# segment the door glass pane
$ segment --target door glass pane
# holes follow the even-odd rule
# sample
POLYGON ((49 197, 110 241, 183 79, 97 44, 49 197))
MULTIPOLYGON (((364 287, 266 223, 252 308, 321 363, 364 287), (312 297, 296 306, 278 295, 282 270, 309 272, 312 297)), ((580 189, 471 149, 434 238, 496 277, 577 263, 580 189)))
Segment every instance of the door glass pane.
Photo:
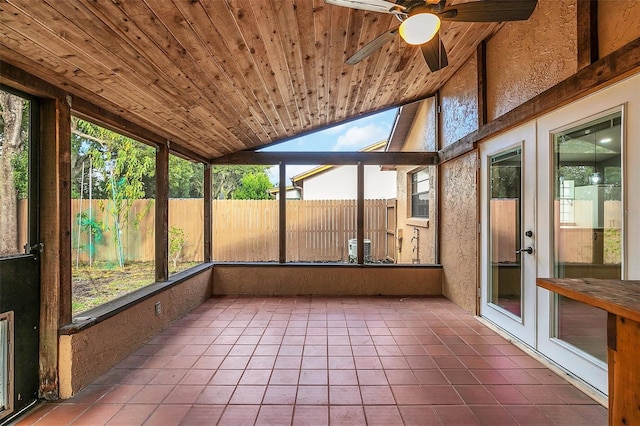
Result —
POLYGON ((0 237, 0 257, 24 253, 24 246, 28 241, 28 199, 29 187, 28 183, 29 163, 28 153, 29 129, 29 116, 30 102, 22 97, 0 90, 0 237))
MULTIPOLYGON (((614 113, 554 135, 555 178, 554 203, 554 256, 555 276, 559 278, 584 278, 621 279, 622 233, 621 113, 614 113)), ((605 311, 557 295, 556 337, 606 362, 606 326, 607 316, 605 311)))
POLYGON ((522 294, 522 279, 521 254, 515 252, 520 248, 521 222, 521 193, 522 159, 521 148, 499 154, 490 158, 489 244, 490 273, 489 282, 489 301, 516 316, 521 318, 522 294))

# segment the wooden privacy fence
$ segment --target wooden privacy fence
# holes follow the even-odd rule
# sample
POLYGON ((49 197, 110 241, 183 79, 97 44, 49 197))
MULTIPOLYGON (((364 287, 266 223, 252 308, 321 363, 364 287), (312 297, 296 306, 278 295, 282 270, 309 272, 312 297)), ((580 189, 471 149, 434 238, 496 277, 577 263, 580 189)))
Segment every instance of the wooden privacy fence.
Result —
MULTIPOLYGON (((287 262, 343 262, 348 260, 348 240, 356 237, 356 200, 289 200, 287 204, 287 262)), ((212 205, 213 239, 213 259, 217 261, 238 261, 275 262, 279 259, 278 236, 278 200, 213 200, 212 205)), ((118 262, 118 248, 113 203, 109 200, 74 200, 72 202, 72 243, 74 260, 85 263, 90 260, 118 262), (89 239, 90 228, 93 235, 89 239)), ((155 213, 154 200, 133 200, 127 217, 119 219, 123 258, 128 261, 154 261, 154 233, 155 213)), ((201 261, 203 257, 203 199, 170 199, 169 204, 169 228, 179 232, 169 235, 170 240, 178 238, 181 230, 184 237, 184 244, 179 261, 201 261)), ((386 250, 386 200, 365 200, 365 239, 370 241, 371 256, 372 260, 384 260, 386 250)))

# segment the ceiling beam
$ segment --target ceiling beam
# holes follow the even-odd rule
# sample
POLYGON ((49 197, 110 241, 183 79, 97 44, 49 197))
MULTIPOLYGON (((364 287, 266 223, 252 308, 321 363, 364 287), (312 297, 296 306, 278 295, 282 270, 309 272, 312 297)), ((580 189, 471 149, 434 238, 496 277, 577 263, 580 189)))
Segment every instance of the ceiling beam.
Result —
POLYGON ((278 164, 307 165, 323 164, 328 165, 355 165, 359 164, 368 165, 419 165, 436 164, 438 156, 438 152, 263 152, 241 151, 232 154, 214 159, 210 164, 227 165, 274 165, 278 164))

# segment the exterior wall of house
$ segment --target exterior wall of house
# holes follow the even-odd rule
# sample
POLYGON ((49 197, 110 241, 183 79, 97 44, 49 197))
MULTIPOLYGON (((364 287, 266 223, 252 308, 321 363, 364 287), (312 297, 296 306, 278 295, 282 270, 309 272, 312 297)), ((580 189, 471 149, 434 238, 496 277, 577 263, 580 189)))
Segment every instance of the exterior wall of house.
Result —
POLYGON ((466 135, 478 129, 478 119, 477 58, 473 55, 443 87, 440 92, 441 114, 441 148, 446 147, 466 135))
POLYGON ((598 1, 598 34, 599 56, 602 57, 611 53, 637 38, 640 37, 640 22, 637 18, 640 14, 640 0, 627 0, 623 1, 598 1))
MULTIPOLYGON (((305 179, 304 178, 302 198, 306 200, 316 200, 329 199, 334 200, 353 199, 357 199, 357 166, 338 166, 305 179)), ((365 199, 388 199, 396 197, 396 179, 394 171, 382 171, 379 166, 369 165, 364 169, 365 187, 365 191, 364 195, 365 199)))
MULTIPOLYGON (((397 207, 396 214, 397 220, 396 243, 396 263, 401 264, 436 264, 435 248, 436 228, 436 178, 435 167, 430 167, 431 185, 429 204, 429 220, 420 219, 416 220, 410 218, 410 212, 411 186, 408 180, 409 174, 421 168, 417 166, 397 166, 397 207), (417 240, 411 240, 417 234, 417 240)), ((435 151, 435 125, 436 121, 435 106, 435 98, 428 98, 422 102, 417 111, 415 120, 408 134, 402 150, 409 151, 435 151)))
MULTIPOLYGON (((440 263, 444 266, 443 279, 443 294, 469 312, 476 313, 477 266, 477 253, 478 233, 473 231, 477 228, 477 197, 476 186, 477 166, 475 152, 461 157, 450 161, 441 166, 441 197, 439 201, 441 205, 440 232, 440 263)), ((441 129, 441 148, 447 147, 478 128, 478 112, 477 59, 474 55, 443 87, 440 93, 442 110, 440 123, 441 129)))
POLYGON ((439 201, 442 213, 440 219, 440 261, 443 267, 443 295, 470 313, 476 313, 478 257, 478 244, 477 173, 478 169, 477 150, 472 152, 441 165, 441 197, 439 201))
POLYGON ((527 21, 507 23, 487 42, 486 54, 487 70, 487 112, 489 121, 493 120, 575 73, 577 69, 577 49, 576 0, 563 1, 547 0, 540 0, 533 14, 527 21))
POLYGON ((65 399, 70 397, 79 390, 90 384, 112 367, 137 350, 144 343, 164 329, 172 322, 180 318, 212 295, 212 270, 208 269, 164 291, 130 307, 98 323, 71 334, 62 334, 59 338, 59 366, 60 398, 65 399), (160 315, 155 314, 155 303, 160 301, 162 309, 160 315))

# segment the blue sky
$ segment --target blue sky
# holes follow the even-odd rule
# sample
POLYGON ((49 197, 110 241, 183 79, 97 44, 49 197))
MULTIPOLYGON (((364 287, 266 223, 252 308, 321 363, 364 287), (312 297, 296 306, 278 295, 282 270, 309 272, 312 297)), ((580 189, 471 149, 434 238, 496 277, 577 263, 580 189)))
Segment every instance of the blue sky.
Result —
MULTIPOLYGON (((385 139, 389 137, 396 115, 397 109, 390 110, 349 122, 311 134, 297 138, 264 149, 261 151, 286 151, 293 152, 316 151, 332 151, 353 152, 385 139)), ((307 170, 314 168, 317 165, 291 166, 287 167, 287 177, 289 178, 307 170)), ((278 178, 278 169, 274 166, 269 172, 271 181, 277 184, 278 178)), ((291 181, 287 181, 288 186, 291 181)))

